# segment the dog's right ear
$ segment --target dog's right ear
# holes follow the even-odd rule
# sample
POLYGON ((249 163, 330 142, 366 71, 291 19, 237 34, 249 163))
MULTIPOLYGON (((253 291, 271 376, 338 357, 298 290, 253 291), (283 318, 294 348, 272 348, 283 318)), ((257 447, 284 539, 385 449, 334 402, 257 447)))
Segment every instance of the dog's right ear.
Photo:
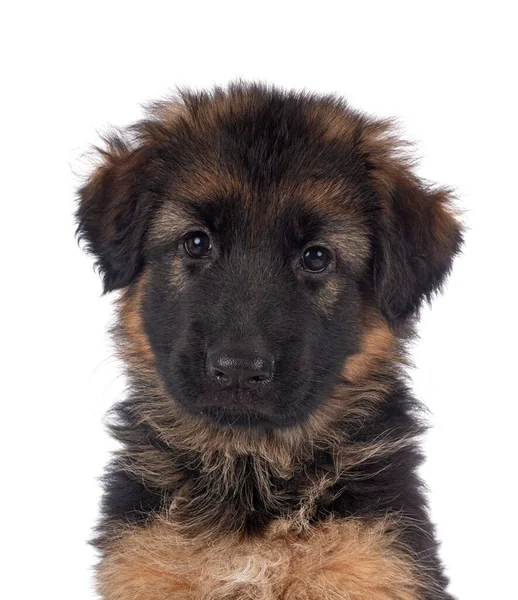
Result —
POLYGON ((152 145, 143 143, 133 148, 119 136, 112 136, 106 140, 106 148, 99 151, 101 163, 78 193, 78 208, 76 212, 78 239, 86 242, 86 249, 95 256, 97 266, 101 274, 105 293, 128 285, 138 273, 142 266, 143 260, 142 250, 151 212, 156 202, 155 196, 150 188, 152 180, 150 173, 154 152, 152 145))

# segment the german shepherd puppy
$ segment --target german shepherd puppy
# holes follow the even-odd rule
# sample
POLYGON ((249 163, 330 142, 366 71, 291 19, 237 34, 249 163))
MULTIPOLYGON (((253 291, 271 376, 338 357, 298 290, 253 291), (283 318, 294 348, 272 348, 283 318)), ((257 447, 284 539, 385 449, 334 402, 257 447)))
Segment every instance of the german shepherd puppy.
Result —
POLYGON ((145 119, 107 139, 98 166, 80 192, 77 212, 78 234, 96 259, 106 292, 120 290, 115 338, 130 381, 127 399, 113 408, 111 430, 121 445, 106 473, 102 518, 94 542, 102 555, 97 568, 98 591, 105 600, 451 600, 416 467, 422 462, 417 439, 423 430, 419 404, 410 394, 404 371, 406 342, 412 337, 419 308, 440 288, 461 245, 461 228, 448 190, 419 181, 391 122, 368 117, 334 97, 282 91, 265 85, 240 83, 205 93, 181 92, 177 98, 152 105, 145 119))

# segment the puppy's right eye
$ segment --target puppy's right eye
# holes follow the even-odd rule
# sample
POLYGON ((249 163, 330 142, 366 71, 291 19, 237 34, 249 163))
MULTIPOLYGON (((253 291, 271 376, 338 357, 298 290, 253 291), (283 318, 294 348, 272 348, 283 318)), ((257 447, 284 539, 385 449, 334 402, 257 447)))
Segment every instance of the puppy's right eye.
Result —
POLYGON ((204 258, 208 256, 213 248, 209 236, 204 232, 200 231, 196 231, 188 234, 184 239, 183 245, 185 250, 190 257, 195 258, 204 258))

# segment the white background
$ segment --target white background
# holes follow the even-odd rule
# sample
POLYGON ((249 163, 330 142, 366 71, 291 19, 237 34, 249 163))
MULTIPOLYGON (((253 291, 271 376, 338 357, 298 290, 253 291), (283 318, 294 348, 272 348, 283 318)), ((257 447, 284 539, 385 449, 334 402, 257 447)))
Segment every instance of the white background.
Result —
POLYGON ((100 490, 96 482, 112 445, 101 427, 102 414, 125 390, 104 331, 111 317, 110 297, 100 297, 101 286, 90 262, 75 245, 72 212, 78 173, 84 173, 84 154, 107 124, 124 125, 141 116, 139 104, 163 96, 176 85, 207 86, 240 77, 347 96, 352 105, 381 116, 398 116, 421 157, 420 175, 455 187, 469 227, 463 256, 457 262, 446 294, 422 315, 421 341, 415 344, 415 390, 430 408, 433 427, 426 439, 427 463, 422 473, 431 489, 431 504, 454 594, 469 600, 516 597, 516 445, 517 361, 516 278, 517 162, 516 25, 511 2, 268 2, 182 2, 19 2, 4 10, 1 21, 1 244, 2 276, 1 480, 3 572, 0 595, 4 598, 92 599, 90 567, 95 556, 85 541, 96 518, 100 490))

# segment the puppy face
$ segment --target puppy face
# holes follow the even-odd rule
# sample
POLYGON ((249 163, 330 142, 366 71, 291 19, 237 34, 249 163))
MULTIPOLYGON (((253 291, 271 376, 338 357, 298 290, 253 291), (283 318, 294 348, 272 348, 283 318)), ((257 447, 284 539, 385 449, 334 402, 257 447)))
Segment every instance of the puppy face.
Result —
MULTIPOLYGON (((164 204, 153 218, 148 246, 149 283, 143 308, 143 319, 160 374, 172 398, 186 410, 231 425, 277 427, 291 425, 304 418, 328 397, 347 356, 357 350, 359 313, 361 304, 360 281, 366 266, 369 246, 367 228, 345 201, 342 212, 328 213, 312 201, 318 193, 318 183, 298 187, 296 180, 288 181, 289 192, 272 183, 255 187, 247 176, 233 189, 206 189, 203 197, 180 197, 173 185, 168 190, 164 204)), ((213 172, 224 181, 224 168, 219 175, 216 164, 213 172)))
POLYGON ((365 119, 335 100, 283 93, 256 86, 242 86, 207 94, 185 94, 182 101, 155 106, 149 120, 140 123, 124 138, 110 139, 103 163, 80 193, 79 230, 97 257, 107 290, 140 284, 142 290, 139 317, 157 372, 172 403, 185 411, 223 427, 284 428, 301 422, 321 408, 337 385, 347 385, 347 362, 362 353, 372 324, 365 320, 366 313, 394 326, 410 318, 441 283, 460 244, 460 229, 450 210, 447 191, 427 188, 409 172, 386 123, 365 119))

